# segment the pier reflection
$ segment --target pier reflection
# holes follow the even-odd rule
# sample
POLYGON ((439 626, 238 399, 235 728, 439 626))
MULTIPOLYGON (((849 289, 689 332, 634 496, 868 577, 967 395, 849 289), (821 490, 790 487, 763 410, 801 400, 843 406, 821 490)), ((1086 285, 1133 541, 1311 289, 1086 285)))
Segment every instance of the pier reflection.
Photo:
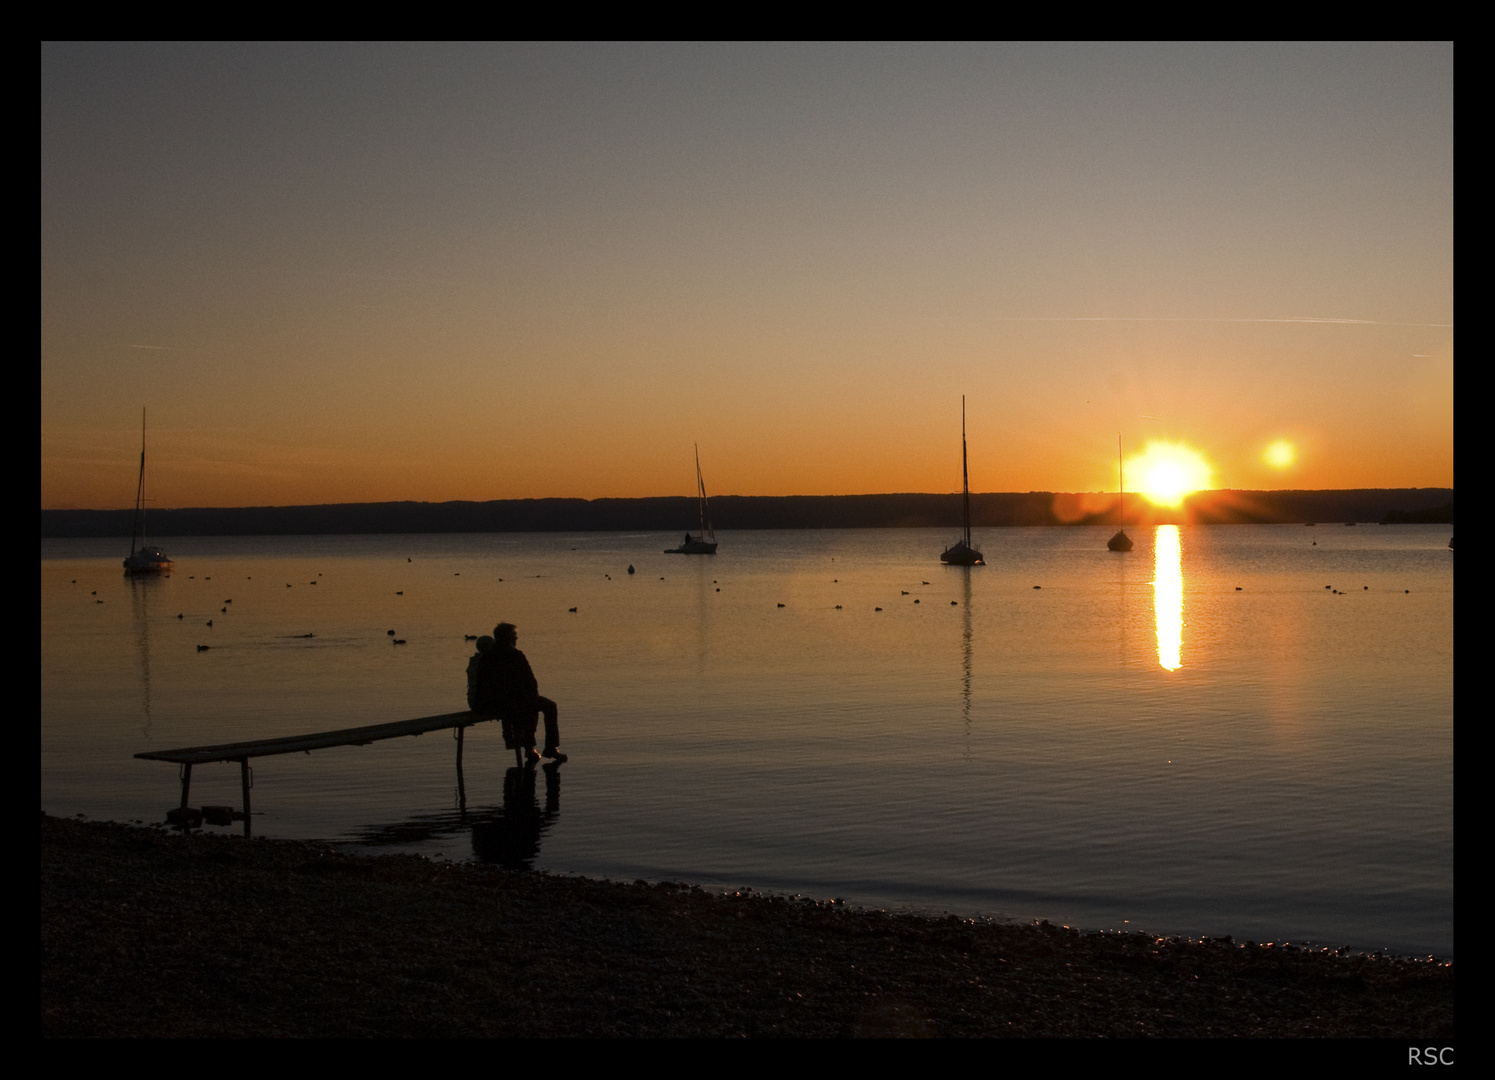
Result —
POLYGON ((1166 670, 1173 671, 1181 667, 1181 643, 1183 619, 1183 592, 1180 537, 1178 527, 1174 525, 1157 526, 1154 545, 1155 560, 1154 599, 1158 662, 1166 670))

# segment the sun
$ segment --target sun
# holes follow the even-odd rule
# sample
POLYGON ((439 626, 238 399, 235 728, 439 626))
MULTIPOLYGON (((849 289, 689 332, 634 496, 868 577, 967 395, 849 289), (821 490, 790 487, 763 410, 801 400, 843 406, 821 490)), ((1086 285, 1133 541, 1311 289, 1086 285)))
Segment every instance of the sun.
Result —
POLYGON ((1129 477, 1134 477, 1135 489, 1157 505, 1178 506, 1192 492, 1210 487, 1212 482, 1212 468, 1201 454, 1179 443, 1153 442, 1148 445, 1142 454, 1128 462, 1126 468, 1129 477))

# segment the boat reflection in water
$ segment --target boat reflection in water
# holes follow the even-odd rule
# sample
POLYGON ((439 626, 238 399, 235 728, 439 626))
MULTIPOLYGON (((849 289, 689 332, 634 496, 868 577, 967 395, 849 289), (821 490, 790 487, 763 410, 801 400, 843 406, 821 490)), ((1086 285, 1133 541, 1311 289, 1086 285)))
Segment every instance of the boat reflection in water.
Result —
POLYGON ((1155 538, 1155 566, 1154 597, 1158 660, 1161 667, 1171 671, 1181 667, 1181 642, 1183 619, 1183 596, 1180 533, 1176 525, 1157 526, 1155 538))

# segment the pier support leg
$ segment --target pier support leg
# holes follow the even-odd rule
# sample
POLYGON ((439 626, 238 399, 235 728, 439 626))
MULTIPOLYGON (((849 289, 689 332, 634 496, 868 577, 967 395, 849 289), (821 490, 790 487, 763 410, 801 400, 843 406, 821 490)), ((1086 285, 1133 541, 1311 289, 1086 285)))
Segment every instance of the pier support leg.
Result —
POLYGON ((251 772, 248 757, 239 759, 241 767, 241 777, 244 820, 244 836, 247 838, 251 836, 251 808, 250 804, 251 772))
POLYGON ((462 763, 465 728, 459 724, 456 728, 455 738, 457 743, 456 760, 457 789, 458 795, 459 811, 465 811, 465 787, 462 763))
POLYGON ((177 816, 181 818, 182 836, 187 835, 191 830, 187 823, 187 794, 191 789, 191 761, 182 761, 181 773, 182 779, 182 804, 177 816))

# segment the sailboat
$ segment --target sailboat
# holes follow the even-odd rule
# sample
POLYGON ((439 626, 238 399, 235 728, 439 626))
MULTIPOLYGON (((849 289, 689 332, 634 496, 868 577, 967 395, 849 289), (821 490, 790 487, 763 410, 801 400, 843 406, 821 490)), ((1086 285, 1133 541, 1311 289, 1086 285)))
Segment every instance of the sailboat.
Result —
POLYGON ((984 565, 982 553, 971 546, 970 509, 965 423, 965 399, 963 394, 962 399, 962 462, 963 484, 963 538, 941 553, 941 561, 949 565, 959 565, 963 566, 984 565))
POLYGON ((1117 533, 1111 537, 1107 544, 1109 550, 1115 552, 1126 552, 1133 549, 1133 540, 1125 534, 1124 527, 1124 482, 1122 468, 1122 449, 1121 436, 1118 434, 1118 473, 1119 495, 1119 521, 1120 527, 1117 533))
POLYGON ((167 572, 173 568, 174 563, 159 547, 145 543, 144 515, 145 499, 145 409, 142 413, 142 446, 135 512, 130 554, 122 563, 128 574, 141 574, 167 572))
POLYGON ((718 546, 710 521, 708 503, 699 462, 699 451, 696 445, 695 452, 700 520, 700 531, 694 534, 687 532, 681 545, 676 548, 666 549, 664 553, 699 554, 715 554, 718 546))

